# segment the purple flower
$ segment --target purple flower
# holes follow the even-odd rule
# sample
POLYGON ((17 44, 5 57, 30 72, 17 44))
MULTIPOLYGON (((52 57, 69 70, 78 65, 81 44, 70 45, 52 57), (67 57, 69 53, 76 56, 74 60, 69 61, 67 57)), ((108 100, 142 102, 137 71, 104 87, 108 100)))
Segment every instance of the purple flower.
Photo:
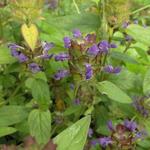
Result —
POLYGON ((104 67, 104 71, 108 73, 112 73, 116 74, 120 73, 121 69, 120 67, 114 67, 110 65, 104 67))
POLYGON ((97 139, 93 139, 95 140, 91 140, 91 142, 90 142, 92 146, 96 146, 94 145, 99 144, 99 140, 97 139))
POLYGON ((67 70, 59 70, 54 76, 55 81, 56 80, 59 80, 69 75, 69 71, 67 70))
POLYGON ((127 120, 124 121, 124 126, 129 130, 134 132, 137 128, 137 126, 136 122, 127 120))
POLYGON ((69 54, 65 53, 61 53, 55 56, 55 61, 61 61, 68 60, 70 58, 69 54))
POLYGON ((42 46, 44 51, 48 51, 54 47, 54 43, 50 42, 52 43, 45 42, 42 42, 42 46))
POLYGON ((19 61, 20 62, 22 63, 28 61, 28 57, 22 53, 21 53, 17 56, 16 57, 19 61))
POLYGON ((98 46, 95 44, 93 46, 89 48, 87 52, 88 54, 96 56, 98 54, 99 50, 98 46))
POLYGON ((117 45, 113 43, 111 43, 110 46, 110 48, 117 48, 117 45))
POLYGON ((14 57, 18 57, 20 53, 20 52, 15 49, 12 49, 11 51, 11 55, 14 57))
POLYGON ((9 45, 8 43, 8 48, 12 49, 10 50, 15 49, 19 49, 19 48, 23 49, 24 48, 14 43, 10 43, 9 45))
POLYGON ((40 66, 36 63, 32 63, 28 65, 29 69, 33 72, 31 73, 36 73, 40 71, 41 71, 41 70, 40 66))
POLYGON ((108 121, 107 125, 110 131, 114 131, 114 127, 113 126, 112 121, 108 121))
POLYGON ((74 100, 74 104, 76 105, 80 105, 81 102, 79 98, 78 98, 74 100))
POLYGON ((64 37, 64 44, 65 48, 70 48, 71 46, 71 39, 68 37, 64 37))
POLYGON ((93 135, 93 129, 91 128, 89 128, 88 135, 88 136, 90 139, 93 135))
POLYGON ((80 36, 82 35, 79 29, 75 29, 73 32, 73 36, 76 38, 82 37, 80 36))
POLYGON ((102 53, 107 54, 109 50, 110 46, 110 44, 108 43, 109 42, 104 40, 102 41, 98 44, 98 46, 100 53, 102 53))
POLYGON ((129 26, 129 22, 125 21, 127 22, 124 22, 122 26, 123 28, 127 28, 129 26))
POLYGON ((75 87, 73 83, 70 84, 70 89, 73 90, 75 89, 75 87))
POLYGON ((86 80, 92 79, 91 78, 93 75, 93 71, 91 65, 92 64, 85 64, 86 70, 85 74, 86 78, 86 80))
POLYGON ((99 142, 102 147, 105 147, 112 143, 112 139, 109 137, 102 137, 104 138, 100 138, 99 141, 99 142))

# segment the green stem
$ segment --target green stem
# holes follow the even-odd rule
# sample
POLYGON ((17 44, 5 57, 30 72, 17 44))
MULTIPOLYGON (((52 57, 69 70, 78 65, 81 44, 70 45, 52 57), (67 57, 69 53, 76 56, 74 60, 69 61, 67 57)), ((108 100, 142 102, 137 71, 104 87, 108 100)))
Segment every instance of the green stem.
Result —
POLYGON ((75 0, 73 0, 73 3, 75 7, 78 14, 82 14, 81 13, 77 4, 75 0))
POLYGON ((150 5, 147 5, 143 7, 132 12, 131 11, 131 15, 135 14, 146 9, 150 7, 150 5))

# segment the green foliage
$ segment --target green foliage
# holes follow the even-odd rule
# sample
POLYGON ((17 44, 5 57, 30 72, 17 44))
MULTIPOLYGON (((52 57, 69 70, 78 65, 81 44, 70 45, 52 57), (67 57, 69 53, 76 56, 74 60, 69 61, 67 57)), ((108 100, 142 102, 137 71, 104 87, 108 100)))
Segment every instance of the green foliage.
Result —
POLYGON ((2 137, 13 133, 17 131, 15 128, 11 127, 1 127, 0 130, 0 137, 2 137))
POLYGON ((100 93, 101 92, 103 94, 105 94, 111 99, 118 102, 123 103, 131 103, 132 101, 130 97, 124 92, 114 84, 108 81, 105 81, 98 83, 96 86, 100 93))
POLYGON ((57 136, 54 139, 54 143, 58 144, 57 145, 57 150, 83 150, 84 145, 86 141, 88 131, 90 123, 90 116, 88 116, 80 120, 62 132, 57 136))
POLYGON ((0 121, 0 125, 1 127, 6 126, 7 126, 19 123, 20 122, 27 118, 28 113, 26 109, 24 107, 20 106, 11 105, 9 106, 4 106, 0 108, 0 119, 1 117, 0 121))
POLYGON ((36 100, 39 105, 40 108, 43 109, 47 109, 49 107, 50 101, 50 94, 48 85, 45 81, 41 79, 29 78, 28 80, 27 78, 26 85, 30 90, 31 90, 33 98, 35 99, 33 100, 36 100))
POLYGON ((143 91, 145 95, 146 95, 150 94, 150 70, 149 68, 145 75, 143 83, 143 91))
POLYGON ((28 122, 30 130, 31 135, 35 138, 38 143, 38 144, 43 145, 47 143, 49 141, 51 133, 51 115, 49 111, 48 111, 32 110, 29 115, 28 122))

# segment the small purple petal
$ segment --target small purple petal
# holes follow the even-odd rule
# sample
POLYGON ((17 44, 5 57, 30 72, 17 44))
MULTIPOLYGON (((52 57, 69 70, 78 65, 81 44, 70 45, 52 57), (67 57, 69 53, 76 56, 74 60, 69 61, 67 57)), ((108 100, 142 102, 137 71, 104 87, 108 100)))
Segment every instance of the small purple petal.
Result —
POLYGON ((78 38, 82 36, 82 35, 79 29, 75 29, 73 32, 73 36, 76 38, 78 38))
POLYGON ((104 40, 102 41, 98 44, 98 46, 100 53, 102 53, 107 54, 109 50, 110 46, 110 44, 108 43, 109 42, 104 40))
POLYGON ((68 37, 64 37, 64 44, 65 48, 70 48, 71 46, 71 39, 68 37))
POLYGON ((96 41, 96 35, 94 34, 87 34, 85 38, 85 42, 86 41, 89 43, 95 43, 96 41))
POLYGON ((103 70, 108 73, 112 73, 116 74, 120 73, 121 69, 120 67, 114 67, 110 65, 106 66, 105 66, 103 70))
POLYGON ((48 51, 54 47, 54 43, 50 42, 52 43, 45 42, 42 42, 42 46, 44 51, 48 51))
POLYGON ((114 127, 113 126, 112 121, 108 121, 107 125, 110 131, 114 131, 114 127))
POLYGON ((22 53, 21 53, 17 56, 16 57, 19 61, 20 62, 22 63, 28 61, 28 57, 26 56, 22 53))
POLYGON ((59 80, 69 75, 69 71, 67 70, 59 70, 54 76, 55 81, 56 80, 59 80))
POLYGON ((104 71, 108 73, 112 73, 113 71, 113 66, 109 65, 104 67, 104 71))
POLYGON ((121 68, 120 67, 116 67, 113 69, 113 73, 117 74, 121 72, 121 68))
POLYGON ((61 53, 55 56, 55 61, 62 61, 70 59, 70 58, 69 54, 65 53, 61 53))
POLYGON ((85 64, 86 70, 85 74, 86 78, 86 80, 92 79, 91 78, 93 75, 93 71, 91 65, 92 64, 85 64))
POLYGON ((113 43, 111 43, 110 46, 110 48, 117 48, 117 45, 113 43))
POLYGON ((124 126, 129 130, 134 132, 137 128, 137 126, 136 122, 127 120, 124 121, 124 126))
POLYGON ((95 44, 93 46, 89 48, 87 52, 88 54, 96 56, 98 54, 99 50, 98 46, 95 44))
POLYGON ((8 43, 8 48, 13 49, 20 49, 18 48, 22 49, 24 48, 14 43, 10 43, 9 45, 8 43))
POLYGON ((97 146, 95 145, 99 144, 99 140, 97 139, 93 139, 95 140, 91 140, 90 144, 93 146, 97 146))
POLYGON ((11 51, 11 55, 14 57, 18 57, 20 53, 20 52, 15 49, 12 49, 11 51))
POLYGON ((40 71, 41 71, 41 69, 39 65, 35 63, 32 63, 28 65, 29 69, 33 72, 31 73, 36 73, 40 71))
POLYGON ((99 142, 102 147, 105 147, 112 143, 112 139, 109 137, 102 137, 104 138, 100 138, 99 141, 99 142))

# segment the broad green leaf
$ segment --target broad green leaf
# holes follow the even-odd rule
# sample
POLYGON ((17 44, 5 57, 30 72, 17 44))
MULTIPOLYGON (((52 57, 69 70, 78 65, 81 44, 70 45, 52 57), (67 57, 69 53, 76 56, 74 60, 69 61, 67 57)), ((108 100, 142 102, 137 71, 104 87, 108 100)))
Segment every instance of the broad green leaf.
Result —
POLYGON ((43 80, 39 79, 29 78, 26 82, 26 86, 31 90, 33 98, 35 99, 40 106, 41 107, 44 109, 47 109, 50 103, 50 94, 48 84, 43 80))
POLYGON ((32 50, 33 51, 35 49, 38 38, 38 31, 37 27, 33 24, 32 24, 29 26, 28 26, 25 24, 23 24, 21 28, 22 34, 25 40, 29 46, 32 50))
POLYGON ((148 46, 150 46, 150 41, 149 43, 150 39, 150 28, 145 28, 141 26, 133 24, 132 24, 126 29, 126 33, 131 36, 134 37, 132 38, 138 42, 140 42, 148 46))
POLYGON ((15 62, 15 58, 12 57, 10 51, 10 50, 5 47, 0 47, 0 65, 5 64, 10 64, 14 62, 15 62))
POLYGON ((15 128, 11 127, 0 127, 0 137, 2 137, 13 133, 17 131, 15 128))
POLYGON ((103 94, 105 94, 111 99, 118 102, 123 103, 131 103, 132 101, 130 97, 124 92, 114 84, 108 81, 102 81, 104 82, 100 82, 96 85, 98 90, 103 94))
POLYGON ((89 117, 91 116, 88 116, 78 121, 74 124, 65 130, 57 136, 54 139, 54 143, 57 144, 57 150, 83 150, 86 140, 89 127, 91 118, 89 117))
POLYGON ((0 127, 3 126, 7 126, 12 125, 18 123, 22 121, 26 118, 28 114, 24 107, 20 106, 17 106, 14 105, 10 106, 4 106, 0 108, 0 127))
POLYGON ((67 108, 64 113, 65 116, 72 115, 70 114, 75 114, 77 112, 81 111, 81 108, 83 107, 79 106, 74 106, 67 108))
POLYGON ((150 68, 145 75, 143 83, 143 91, 145 95, 150 94, 150 68))
POLYGON ((128 55, 127 54, 115 51, 112 51, 110 55, 111 57, 115 59, 120 60, 126 63, 126 62, 134 64, 137 64, 138 63, 135 59, 128 55))
POLYGON ((40 144, 44 144, 43 145, 47 143, 49 141, 51 132, 51 113, 48 111, 32 110, 30 114, 29 115, 28 122, 30 130, 31 135, 34 137, 35 137, 36 141, 40 144))

